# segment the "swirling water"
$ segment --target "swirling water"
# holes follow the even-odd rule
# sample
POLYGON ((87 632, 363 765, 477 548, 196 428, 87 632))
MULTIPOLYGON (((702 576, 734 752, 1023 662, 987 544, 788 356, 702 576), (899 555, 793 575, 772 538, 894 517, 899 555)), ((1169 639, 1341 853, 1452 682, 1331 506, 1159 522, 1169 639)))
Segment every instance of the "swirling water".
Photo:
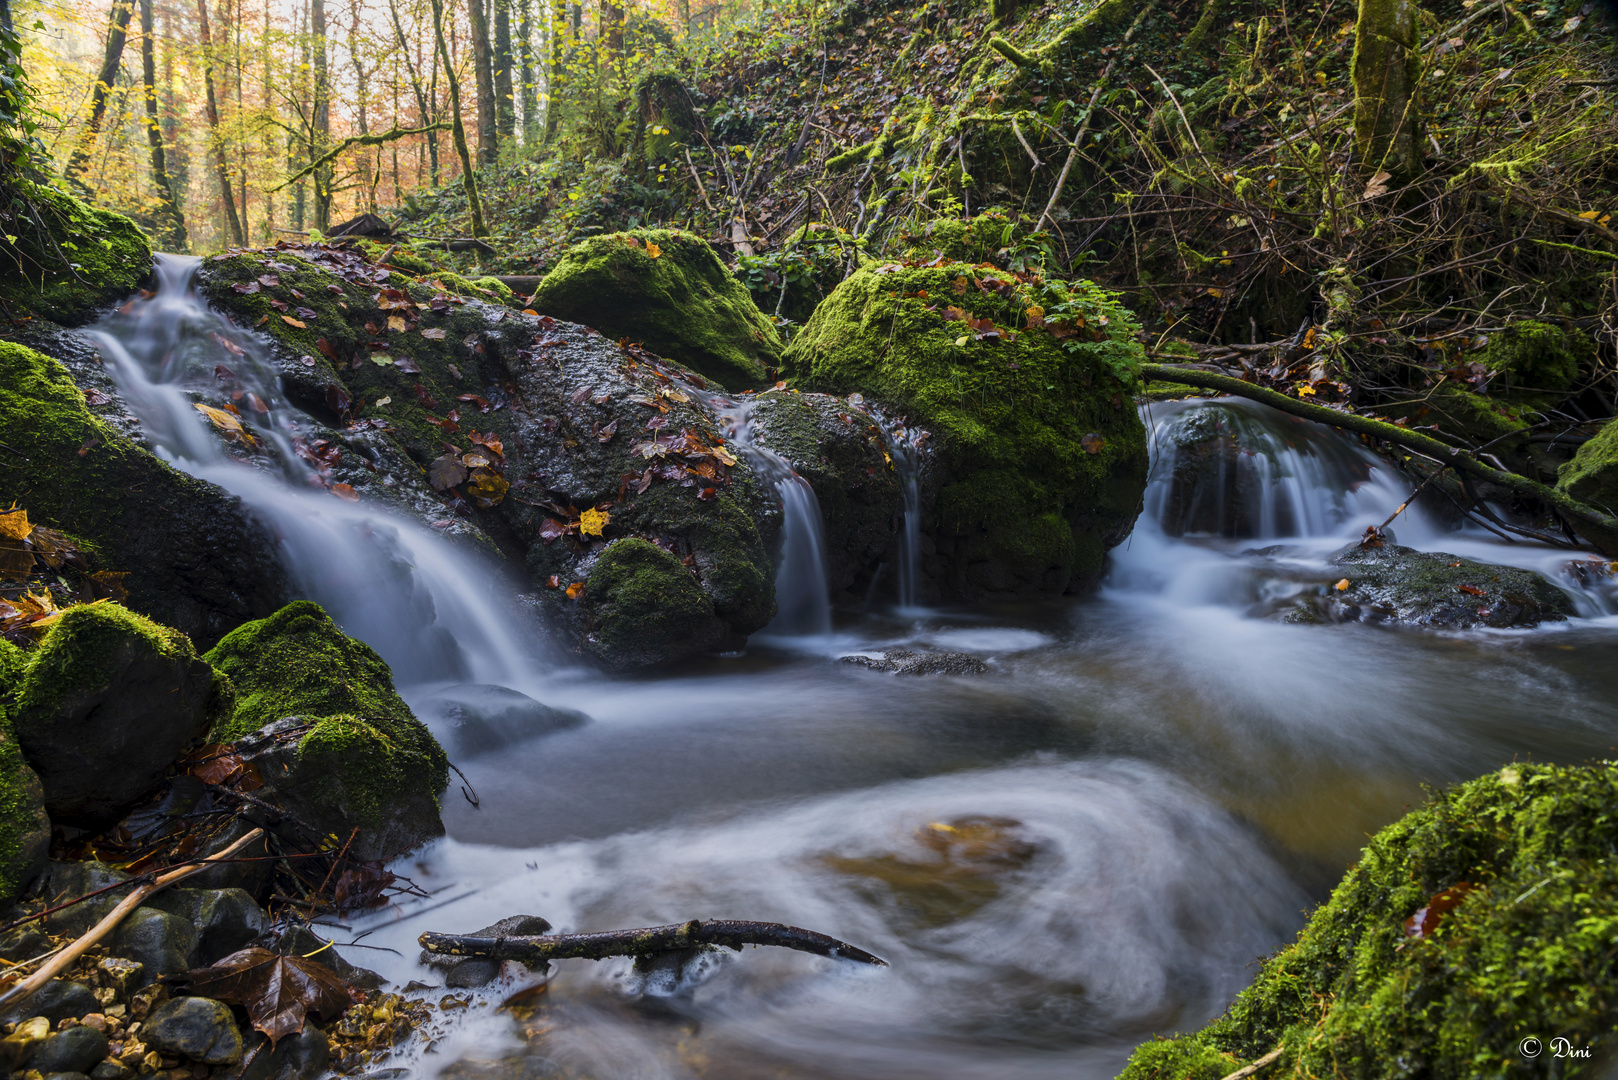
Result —
MULTIPOLYGON (((461 761, 482 806, 445 794, 446 837, 398 866, 433 895, 356 918, 335 937, 353 959, 400 983, 441 979, 416 961, 415 936, 426 929, 465 933, 511 913, 541 914, 563 930, 596 930, 713 917, 779 920, 841 936, 892 961, 879 971, 767 948, 716 958, 671 984, 635 975, 628 961, 558 964, 538 1033, 525 1038, 497 1002, 534 978, 512 969, 444 1029, 433 1051, 392 1063, 415 1074, 668 1078, 1020 1078, 1112 1076, 1140 1040, 1203 1023, 1252 977, 1254 961, 1288 941, 1371 833, 1421 798, 1423 786, 1466 779, 1514 759, 1576 761, 1606 754, 1618 733, 1618 625, 1610 594, 1558 576, 1568 554, 1449 529, 1414 506, 1394 521, 1400 543, 1539 568, 1573 591, 1582 617, 1531 631, 1424 635, 1363 626, 1290 626, 1264 615, 1331 552, 1394 512, 1410 485, 1348 439, 1237 402, 1156 404, 1147 414, 1156 447, 1146 510, 1099 594, 1034 605, 840 614, 832 637, 811 601, 808 649, 781 638, 671 674, 611 677, 547 657, 501 600, 505 579, 415 524, 304 489, 295 469, 263 474, 224 459, 194 414, 176 355, 246 367, 243 357, 206 352, 218 331, 253 355, 252 336, 225 326, 190 294, 179 271, 157 297, 100 327, 100 344, 152 441, 180 467, 226 485, 273 524, 297 585, 388 658, 413 702, 456 680, 501 684, 589 714, 592 722, 461 761), (903 646, 974 652, 991 665, 984 679, 896 679, 836 663, 832 653, 903 646), (1241 448, 1205 490, 1174 490, 1179 428, 1221 409, 1241 448)), ((282 398, 270 396, 269 429, 299 422, 282 398)))

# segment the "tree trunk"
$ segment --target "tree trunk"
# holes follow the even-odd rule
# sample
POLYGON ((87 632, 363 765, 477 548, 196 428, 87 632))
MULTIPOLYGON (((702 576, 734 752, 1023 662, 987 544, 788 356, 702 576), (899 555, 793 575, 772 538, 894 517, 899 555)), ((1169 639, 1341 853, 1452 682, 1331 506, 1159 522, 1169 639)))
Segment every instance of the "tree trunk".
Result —
MULTIPOLYGON (((437 112, 429 103, 429 96, 423 85, 417 69, 411 59, 409 49, 398 12, 396 0, 389 0, 389 11, 417 104, 421 127, 426 127, 434 122, 437 112)), ((427 131, 426 136, 431 184, 435 189, 439 183, 439 169, 436 131, 427 131)), ((432 62, 436 73, 437 56, 435 51, 432 62)))
MULTIPOLYGON (((330 89, 327 50, 327 27, 325 0, 311 0, 310 13, 311 19, 310 28, 312 51, 313 91, 311 108, 312 120, 308 151, 310 161, 318 160, 330 144, 330 89)), ((314 229, 324 233, 330 226, 331 205, 333 200, 332 183, 334 166, 327 164, 314 172, 314 229)))
POLYGON ((511 33, 510 0, 493 0, 494 6, 493 75, 496 104, 497 136, 502 139, 515 139, 515 98, 513 82, 513 66, 514 60, 511 33))
MULTIPOLYGON (((492 164, 497 160, 498 146, 498 129, 496 115, 496 99, 493 77, 490 35, 485 0, 468 0, 468 8, 475 80, 478 127, 478 159, 480 164, 492 164)), ((450 64, 446 56, 446 67, 450 64)))
MULTIPOLYGON (((443 32, 444 13, 442 0, 431 0, 435 40, 447 81, 451 105, 453 142, 462 165, 462 181, 472 221, 472 232, 474 237, 486 235, 475 180, 473 165, 463 126, 458 83, 443 32)), ((478 0, 473 0, 474 7, 478 0)))
POLYGON ((189 246, 184 221, 175 199, 172 182, 167 170, 162 128, 159 120, 155 81, 156 74, 152 0, 141 0, 142 61, 143 75, 142 95, 144 99, 151 171, 160 206, 160 212, 171 221, 171 229, 163 238, 176 252, 185 253, 189 246))
POLYGON ((570 40, 568 7, 567 0, 551 0, 551 30, 545 110, 545 136, 547 140, 554 136, 558 128, 560 116, 558 107, 561 92, 565 84, 567 48, 570 40))
POLYGON ((519 0, 518 54, 520 62, 519 73, 520 83, 519 94, 522 116, 523 145, 528 148, 535 144, 539 135, 538 120, 538 105, 535 80, 537 75, 532 44, 533 23, 532 18, 533 0, 519 0))
POLYGON ((78 180, 89 168, 91 153, 105 116, 108 95, 118 72, 133 8, 131 0, 113 0, 103 62, 92 90, 89 116, 67 166, 66 175, 70 180, 78 180))
POLYGON ((1418 85, 1421 72, 1415 0, 1360 0, 1351 68, 1354 88, 1356 157, 1368 177, 1385 170, 1396 183, 1405 183, 1421 171, 1418 85))
POLYGON ((206 0, 197 0, 204 73, 206 112, 214 154, 217 177, 231 240, 238 247, 246 242, 233 195, 224 143, 219 130, 219 117, 214 79, 213 54, 206 0))
POLYGON ((600 27, 600 38, 619 73, 623 75, 625 8, 622 0, 601 0, 599 11, 600 27))

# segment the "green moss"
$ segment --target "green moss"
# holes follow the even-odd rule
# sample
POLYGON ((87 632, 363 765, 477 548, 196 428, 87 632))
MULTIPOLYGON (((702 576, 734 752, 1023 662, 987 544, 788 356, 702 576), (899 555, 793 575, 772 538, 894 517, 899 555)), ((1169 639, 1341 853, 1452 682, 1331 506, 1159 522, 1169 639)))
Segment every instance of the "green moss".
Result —
POLYGON ((435 269, 435 264, 417 254, 410 249, 402 247, 389 256, 388 264, 418 275, 424 275, 432 273, 435 269))
POLYGON ((43 865, 50 836, 50 824, 44 809, 42 787, 38 778, 25 762, 15 737, 9 729, 0 733, 0 904, 11 905, 43 865))
MULTIPOLYGON (((1376 835, 1325 905, 1315 912, 1295 943, 1274 956, 1224 1015, 1197 1033, 1141 1047, 1122 1076, 1126 1080, 1213 1079, 1231 1070, 1223 1055, 1247 1063, 1283 1043, 1287 1049, 1265 1077, 1462 1078, 1535 1074, 1518 1050, 1525 1036, 1566 1037, 1574 1047, 1610 1050, 1618 1009, 1618 868, 1613 838, 1618 827, 1618 773, 1611 762, 1583 767, 1516 765, 1449 790, 1376 835), (1463 882, 1474 887, 1429 937, 1411 939, 1403 924, 1438 892, 1463 882)), ((1569 1058, 1564 1075, 1579 1075, 1583 1061, 1569 1058)))
POLYGON ((49 629, 32 654, 18 693, 13 722, 25 725, 28 717, 54 717, 62 701, 74 692, 105 688, 127 660, 127 648, 132 642, 138 651, 169 660, 188 661, 197 655, 188 637, 109 600, 68 608, 49 629))
POLYGON ((531 304, 543 314, 592 326, 611 338, 628 339, 678 362, 732 390, 759 386, 779 362, 780 344, 774 327, 705 241, 690 233, 668 230, 637 230, 592 238, 570 248, 541 282, 531 304), (649 253, 648 243, 660 249, 656 258, 649 253))
POLYGON ((514 297, 512 290, 497 279, 491 276, 470 279, 459 274, 451 272, 433 274, 431 283, 440 284, 450 291, 488 301, 505 304, 510 303, 514 297))
POLYGON ((1414 426, 1436 425, 1444 433, 1467 441, 1474 445, 1490 444, 1491 452, 1515 451, 1526 445, 1527 423, 1516 415, 1516 410, 1510 406, 1458 387, 1441 385, 1422 397, 1382 407, 1380 411, 1388 419, 1405 421, 1414 426))
POLYGON ((485 276, 472 281, 473 285, 487 293, 492 293, 503 303, 509 304, 516 298, 512 289, 494 276, 485 276))
POLYGON ((69 326, 91 321, 105 306, 133 295, 149 275, 152 262, 151 244, 135 223, 127 217, 95 208, 61 191, 16 178, 0 196, 21 199, 33 209, 19 218, 25 223, 14 241, 0 235, 0 299, 13 315, 32 312, 69 326))
POLYGON ((1557 487, 1572 497, 1602 508, 1611 513, 1618 514, 1618 422, 1609 421, 1595 437, 1581 446, 1573 459, 1560 468, 1557 487))
POLYGON ((690 570, 672 554, 640 538, 624 538, 609 545, 588 572, 582 601, 586 606, 585 646, 597 657, 612 664, 653 663, 692 652, 691 643, 715 644, 723 632, 712 603, 690 570))
POLYGON ((289 716, 324 717, 342 714, 413 719, 407 706, 395 691, 388 666, 369 646, 344 634, 317 603, 297 600, 265 619, 246 623, 225 636, 204 658, 232 681, 236 697, 233 717, 216 727, 212 738, 225 742, 253 732, 264 725, 289 716))
POLYGON ((932 432, 941 442, 950 481, 939 497, 941 531, 962 542, 954 560, 961 565, 989 556, 1012 570, 1019 583, 997 586, 991 578, 957 584, 962 591, 1058 591, 1098 570, 1102 551, 1125 537, 1140 507, 1147 467, 1146 434, 1133 406, 1134 366, 1140 354, 1133 318, 1109 295, 1083 282, 1067 286, 1026 284, 1013 275, 958 264, 934 267, 864 269, 851 276, 819 308, 785 354, 790 372, 809 387, 839 394, 860 391, 932 432), (961 310, 979 320, 992 319, 1000 336, 991 336, 952 314, 961 310), (1028 308, 1040 306, 1052 327, 1028 327, 1028 308))
POLYGON ((0 730, 9 734, 11 710, 29 659, 29 654, 9 641, 0 637, 0 730))
POLYGON ((370 829, 381 825, 387 808, 422 797, 435 802, 448 783, 448 764, 445 752, 424 725, 403 709, 391 716, 334 715, 319 720, 298 744, 299 765, 306 765, 324 781, 314 800, 370 829))
POLYGON ((1499 377, 1491 392, 1520 392, 1558 394, 1571 388, 1578 377, 1580 365, 1595 360, 1594 342, 1580 333, 1565 331, 1559 327, 1532 320, 1522 320, 1510 324, 1490 337, 1488 344, 1474 357, 1499 377))

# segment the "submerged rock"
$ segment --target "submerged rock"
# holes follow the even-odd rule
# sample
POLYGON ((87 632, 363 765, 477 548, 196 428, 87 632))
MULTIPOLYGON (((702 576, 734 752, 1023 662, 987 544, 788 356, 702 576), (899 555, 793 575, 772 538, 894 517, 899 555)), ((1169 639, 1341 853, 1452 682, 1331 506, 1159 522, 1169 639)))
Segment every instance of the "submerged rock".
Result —
POLYGON ((447 734, 451 750, 457 755, 469 757, 502 749, 522 741, 585 724, 590 717, 575 710, 553 708, 515 690, 495 685, 466 684, 437 691, 419 703, 418 713, 447 734))
POLYGON ((33 521, 69 533, 102 569, 126 573, 127 607, 177 629, 205 647, 242 621, 269 613, 285 597, 286 585, 270 533, 246 515, 239 501, 215 486, 180 473, 91 414, 71 375, 55 360, 19 345, 0 341, 0 440, 26 459, 20 467, 0 470, 0 505, 24 505, 33 521))
POLYGON ((594 327, 610 338, 637 342, 653 352, 669 358, 734 391, 760 386, 780 361, 780 342, 772 323, 756 306, 752 297, 701 237, 677 230, 636 230, 589 238, 567 250, 546 275, 530 301, 533 308, 546 315, 594 327))
POLYGON ((1560 621, 1576 612, 1568 595, 1534 571, 1475 562, 1445 553, 1422 552, 1388 543, 1378 547, 1351 546, 1333 557, 1332 563, 1344 576, 1308 598, 1288 617, 1289 621, 1359 621, 1411 625, 1438 629, 1501 628, 1532 626, 1544 621, 1560 621))
POLYGON ((67 609, 45 636, 32 657, 18 693, 13 720, 19 746, 43 783, 45 805, 53 817, 70 823, 107 823, 154 786, 176 757, 204 737, 216 716, 228 708, 229 688, 197 654, 184 634, 157 624, 108 600, 67 609))
POLYGON ((924 508, 924 526, 938 553, 923 565, 948 597, 973 600, 997 596, 1056 594, 1090 587, 1100 579, 1107 549, 1126 538, 1141 507, 1148 463, 1144 429, 1134 407, 1130 385, 1140 353, 1131 316, 1109 296, 1087 284, 1040 287, 1009 274, 959 263, 907 268, 893 265, 860 269, 824 300, 784 354, 787 368, 805 387, 842 394, 858 391, 932 434, 938 443, 939 469, 937 500, 924 508))
POLYGON ((981 675, 989 672, 988 665, 978 657, 963 653, 947 652, 921 652, 899 649, 887 651, 881 659, 859 654, 842 657, 842 662, 880 672, 904 676, 944 675, 981 675))
POLYGON ((1618 917, 1618 866, 1611 854, 1611 809, 1618 794, 1618 770, 1605 763, 1586 767, 1515 765, 1450 789, 1376 834, 1326 903, 1315 911, 1295 942, 1268 959, 1252 985, 1218 1018, 1196 1033, 1147 1042, 1136 1050, 1120 1080, 1216 1080, 1280 1046, 1280 1059, 1260 1074, 1267 1078, 1417 1076, 1461 1080, 1483 1075, 1508 1075, 1522 1067, 1521 1041, 1532 1033, 1547 1045, 1554 1032, 1575 1047, 1600 1046, 1618 1023, 1618 978, 1608 929, 1618 917))

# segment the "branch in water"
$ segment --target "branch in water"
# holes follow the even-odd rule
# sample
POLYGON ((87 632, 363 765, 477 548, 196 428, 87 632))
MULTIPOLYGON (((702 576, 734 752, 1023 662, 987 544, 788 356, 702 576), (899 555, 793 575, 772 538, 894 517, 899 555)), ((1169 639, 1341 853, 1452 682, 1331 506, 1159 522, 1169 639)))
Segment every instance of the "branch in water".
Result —
POLYGON ((445 955, 517 961, 534 967, 545 961, 567 958, 601 959, 617 956, 639 956, 709 944, 739 950, 745 945, 775 946, 878 966, 888 966, 884 960, 845 942, 814 931, 777 923, 733 920, 693 920, 685 923, 646 928, 592 933, 502 937, 472 937, 429 932, 420 935, 419 944, 429 952, 445 955))

